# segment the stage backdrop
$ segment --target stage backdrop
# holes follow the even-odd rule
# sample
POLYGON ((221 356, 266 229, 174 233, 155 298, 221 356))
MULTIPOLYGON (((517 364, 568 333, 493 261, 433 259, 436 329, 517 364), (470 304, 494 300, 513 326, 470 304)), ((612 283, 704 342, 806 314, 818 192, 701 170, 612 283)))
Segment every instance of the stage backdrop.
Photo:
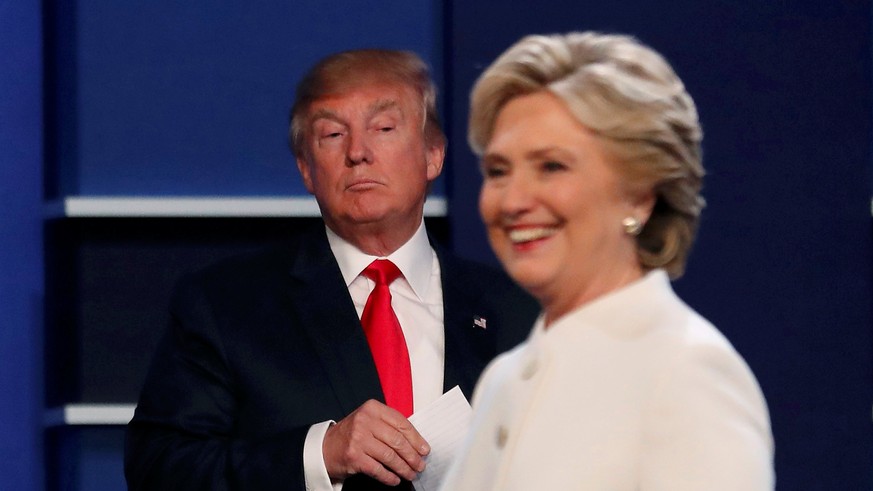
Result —
POLYGON ((42 488, 41 450, 42 446, 41 321, 43 282, 41 219, 42 176, 41 25, 39 1, 0 1, 0 436, 0 489, 31 491, 42 488))
MULTIPOLYGON (((704 127, 707 207, 687 276, 676 284, 679 294, 726 333, 756 372, 771 408, 779 490, 871 489, 871 216, 870 1, 862 0, 771 2, 739 1, 607 2, 552 0, 525 3, 490 0, 357 2, 273 1, 249 5, 233 1, 157 2, 141 5, 78 1, 0 1, 0 299, 0 488, 41 491, 45 477, 51 487, 97 490, 122 489, 120 428, 66 428, 52 432, 78 436, 49 446, 74 459, 42 465, 43 400, 43 360, 42 312, 44 258, 59 252, 74 254, 77 268, 96 261, 78 281, 129 270, 107 268, 108 250, 125 253, 127 267, 149 268, 136 251, 153 251, 139 236, 165 241, 163 223, 95 218, 43 220, 43 180, 48 200, 73 196, 293 196, 302 193, 285 146, 286 113, 296 78, 315 58, 334 50, 375 45, 415 49, 433 64, 443 90, 450 139, 447 177, 436 193, 447 198, 453 248, 465 255, 492 261, 475 209, 479 171, 465 143, 467 95, 474 79, 493 58, 525 33, 592 29, 633 33, 669 57, 698 103, 704 127), (71 227, 81 240, 62 252, 53 241, 43 257, 43 224, 51 229, 71 227)), ((245 230, 206 220, 224 234, 245 230)), ((45 279, 57 286, 59 270, 49 267, 45 279)), ((199 230, 183 220, 171 232, 199 230)), ((160 315, 165 306, 149 302, 150 315, 160 315)), ((142 307, 126 297, 124 308, 142 307)), ((100 309, 123 316, 124 309, 100 309)), ((89 313, 92 304, 73 307, 89 313)))

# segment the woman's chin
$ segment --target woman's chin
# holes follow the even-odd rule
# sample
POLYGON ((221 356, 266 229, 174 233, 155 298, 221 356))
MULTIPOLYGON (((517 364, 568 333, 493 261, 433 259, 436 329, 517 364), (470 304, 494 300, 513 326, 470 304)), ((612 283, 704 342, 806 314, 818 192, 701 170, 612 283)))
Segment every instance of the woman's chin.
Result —
POLYGON ((540 268, 522 267, 516 267, 512 268, 507 268, 510 277, 522 288, 540 301, 545 297, 545 292, 548 291, 551 282, 544 277, 540 268))

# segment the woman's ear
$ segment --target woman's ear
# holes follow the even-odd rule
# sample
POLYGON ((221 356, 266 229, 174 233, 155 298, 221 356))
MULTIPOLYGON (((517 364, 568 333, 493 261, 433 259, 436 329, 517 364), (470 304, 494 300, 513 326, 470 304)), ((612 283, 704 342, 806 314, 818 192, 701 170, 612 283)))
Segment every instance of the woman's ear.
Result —
POLYGON ((647 223, 651 215, 657 199, 654 189, 648 189, 644 190, 639 190, 633 194, 630 198, 634 216, 643 224, 647 223))

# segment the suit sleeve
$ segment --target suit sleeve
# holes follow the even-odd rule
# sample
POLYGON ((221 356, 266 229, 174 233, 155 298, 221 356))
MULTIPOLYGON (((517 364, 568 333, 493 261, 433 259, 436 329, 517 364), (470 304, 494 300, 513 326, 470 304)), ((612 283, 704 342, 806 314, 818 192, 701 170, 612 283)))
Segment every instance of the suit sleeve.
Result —
POLYGON ((726 491, 730 490, 761 491, 774 489, 773 458, 773 444, 766 404, 752 372, 730 345, 725 343, 696 343, 679 351, 657 386, 655 402, 646 415, 642 452, 641 489, 648 491, 726 491))
POLYGON ((248 441, 233 437, 240 392, 236 386, 210 307, 203 290, 189 282, 178 287, 172 299, 170 328, 159 345, 144 386, 136 412, 127 429, 125 455, 125 475, 130 490, 285 490, 305 489, 302 464, 302 449, 308 427, 295 428, 264 440, 248 441))

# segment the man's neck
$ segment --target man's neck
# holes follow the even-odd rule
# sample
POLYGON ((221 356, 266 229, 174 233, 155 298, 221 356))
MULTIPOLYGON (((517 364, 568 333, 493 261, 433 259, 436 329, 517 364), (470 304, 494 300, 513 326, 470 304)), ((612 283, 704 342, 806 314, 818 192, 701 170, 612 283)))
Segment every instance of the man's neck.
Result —
POLYGON ((395 228, 381 224, 359 224, 352 228, 344 229, 327 224, 334 232, 344 240, 357 248, 363 253, 373 256, 384 257, 390 255, 409 241, 421 225, 420 219, 419 222, 395 228))
POLYGON ((419 222, 419 227, 409 240, 392 252, 384 256, 374 256, 366 253, 353 244, 345 240, 328 227, 325 227, 328 241, 339 266, 346 284, 349 285, 358 277, 362 270, 376 258, 383 257, 390 258, 403 273, 413 290, 423 298, 429 287, 429 279, 435 257, 423 223, 419 222))

